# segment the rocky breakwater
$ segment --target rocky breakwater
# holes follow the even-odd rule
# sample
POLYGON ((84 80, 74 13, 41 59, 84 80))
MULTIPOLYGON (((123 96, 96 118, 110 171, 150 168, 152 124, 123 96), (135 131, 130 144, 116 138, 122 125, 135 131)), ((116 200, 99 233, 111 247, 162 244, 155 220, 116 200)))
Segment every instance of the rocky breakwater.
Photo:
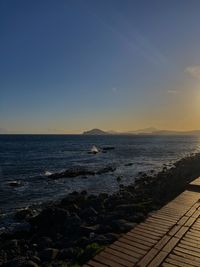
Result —
POLYGON ((78 266, 84 263, 107 245, 119 238, 122 233, 126 232, 132 228, 139 222, 145 219, 148 212, 155 210, 184 190, 186 184, 198 176, 200 176, 200 155, 198 154, 178 161, 172 168, 168 169, 164 166, 162 171, 154 176, 152 171, 150 176, 141 172, 135 183, 128 186, 119 185, 119 191, 111 195, 105 194, 91 195, 84 191, 71 193, 59 202, 47 205, 39 214, 32 212, 31 208, 16 214, 16 218, 23 223, 29 224, 29 228, 22 229, 13 233, 3 233, 0 237, 0 266, 7 267, 55 267, 78 266))

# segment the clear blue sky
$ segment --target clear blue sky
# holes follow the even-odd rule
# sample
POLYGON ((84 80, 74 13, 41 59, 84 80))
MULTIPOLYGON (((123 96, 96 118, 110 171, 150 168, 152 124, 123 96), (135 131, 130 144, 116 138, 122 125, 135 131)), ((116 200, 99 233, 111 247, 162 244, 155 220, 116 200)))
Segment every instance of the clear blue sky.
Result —
POLYGON ((160 128, 176 129, 183 130, 200 128, 200 51, 200 0, 192 0, 96 0, 0 0, 0 132, 23 133, 77 133, 89 128, 97 127, 107 130, 113 129, 121 131, 153 126, 160 128))

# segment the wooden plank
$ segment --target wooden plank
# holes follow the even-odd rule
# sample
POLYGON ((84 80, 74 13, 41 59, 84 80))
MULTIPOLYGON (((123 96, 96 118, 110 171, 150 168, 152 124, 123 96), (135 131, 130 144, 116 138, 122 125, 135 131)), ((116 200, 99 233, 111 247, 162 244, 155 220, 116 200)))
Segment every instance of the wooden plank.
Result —
POLYGON ((179 243, 178 247, 184 248, 188 250, 189 251, 194 251, 200 253, 200 248, 196 247, 195 247, 181 243, 179 243))
POLYGON ((191 241, 193 240, 189 241, 187 239, 187 241, 183 239, 182 239, 180 243, 183 244, 194 247, 196 247, 200 248, 200 242, 198 243, 191 241))
POLYGON ((191 262, 189 263, 180 262, 180 261, 174 259, 168 258, 166 258, 165 262, 167 262, 171 264, 175 264, 173 265, 181 267, 185 267, 194 266, 190 264, 192 263, 191 262))
POLYGON ((89 265, 89 266, 96 267, 106 267, 109 265, 105 265, 101 263, 91 260, 88 262, 88 265, 83 265, 83 267, 85 267, 89 265))
POLYGON ((140 259, 144 254, 146 254, 146 251, 142 251, 145 253, 142 254, 140 254, 140 256, 137 255, 137 251, 135 255, 135 251, 132 250, 127 248, 127 247, 118 246, 118 245, 113 244, 108 247, 111 248, 123 253, 131 256, 135 258, 135 259, 137 262, 139 257, 140 259))
POLYGON ((138 232, 139 230, 140 234, 142 231, 142 233, 151 234, 152 235, 160 238, 163 234, 164 233, 160 234, 162 233, 158 233, 152 230, 144 229, 146 228, 135 227, 133 231, 132 229, 131 232, 135 231, 138 232))
POLYGON ((182 248, 178 246, 174 248, 174 251, 178 251, 194 256, 199 257, 199 253, 197 252, 192 251, 184 248, 182 248))
POLYGON ((172 237, 168 243, 164 246, 162 250, 165 252, 170 253, 168 252, 172 252, 171 251, 176 245, 179 241, 179 238, 175 237, 172 237))
POLYGON ((157 249, 160 250, 168 243, 171 238, 170 236, 166 235, 155 245, 156 250, 157 249))
POLYGON ((159 267, 160 265, 164 260, 168 254, 169 253, 167 253, 163 251, 159 252, 159 253, 151 262, 148 266, 149 267, 159 267))
POLYGON ((196 221, 196 217, 192 217, 190 218, 186 221, 185 226, 190 226, 196 221))
POLYGON ((176 237, 180 238, 178 239, 182 238, 183 235, 188 231, 189 227, 184 226, 182 227, 181 227, 179 231, 175 234, 175 238, 176 237))
POLYGON ((134 242, 134 243, 132 242, 127 244, 126 239, 125 240, 122 238, 118 240, 113 243, 114 244, 120 245, 119 244, 119 243, 124 246, 126 245, 127 247, 127 245, 134 248, 135 247, 140 249, 144 251, 148 251, 150 248, 150 247, 143 244, 137 243, 139 242, 134 242))
POLYGON ((142 260, 138 262, 137 266, 144 267, 146 267, 158 253, 159 251, 157 249, 153 248, 141 259, 142 260))
POLYGON ((140 239, 133 237, 132 237, 128 235, 127 235, 122 238, 120 238, 120 241, 124 241, 122 242, 127 243, 134 246, 135 243, 143 244, 149 247, 150 248, 155 244, 150 243, 140 239))
MULTIPOLYGON (((132 250, 131 248, 132 253, 134 250, 135 254, 138 254, 137 257, 138 258, 145 254, 147 251, 145 250, 143 250, 134 246, 131 246, 132 250)), ((120 246, 124 244, 123 243, 119 243, 121 244, 118 243, 115 243, 116 246, 117 244, 118 247, 122 247, 120 246), (119 244, 119 246, 118 245, 119 244)))
POLYGON ((187 216, 183 216, 177 223, 178 225, 182 225, 183 226, 188 219, 188 217, 187 216))
POLYGON ((173 250, 173 254, 177 255, 183 258, 183 259, 186 258, 184 259, 189 259, 193 261, 198 262, 198 263, 200 267, 200 258, 193 255, 188 254, 184 252, 177 250, 173 250))
POLYGON ((137 238, 139 240, 148 242, 152 244, 155 244, 156 242, 156 240, 155 240, 150 237, 149 238, 144 236, 142 236, 138 234, 130 232, 129 232, 125 235, 127 236, 134 237, 132 238, 137 238))
POLYGON ((167 228, 171 227, 173 224, 173 223, 166 222, 162 220, 157 219, 150 217, 152 218, 149 218, 145 221, 150 222, 152 222, 159 225, 164 226, 167 228))
POLYGON ((180 225, 175 225, 168 233, 168 235, 173 236, 179 231, 182 226, 180 225))
POLYGON ((145 253, 142 254, 137 252, 138 251, 135 251, 134 247, 124 244, 123 246, 123 243, 119 242, 120 243, 116 243, 110 246, 112 249, 114 245, 114 248, 116 248, 116 246, 120 249, 117 249, 125 252, 125 250, 127 254, 130 254, 134 257, 138 259, 140 259, 145 253))
POLYGON ((166 233, 166 229, 160 229, 160 228, 158 229, 157 225, 150 224, 146 223, 142 223, 135 227, 136 229, 138 228, 142 229, 146 229, 146 230, 155 232, 161 235, 166 233))
POLYGON ((178 267, 176 265, 170 264, 165 262, 161 264, 163 265, 161 266, 166 267, 178 267))
POLYGON ((106 258, 101 255, 101 253, 97 255, 96 255, 93 260, 98 262, 102 264, 106 264, 107 266, 114 267, 123 267, 125 266, 118 263, 112 261, 114 260, 106 258))
POLYGON ((175 223, 179 220, 177 219, 171 218, 170 214, 169 216, 165 216, 158 213, 159 214, 154 214, 150 217, 152 218, 156 218, 166 221, 170 223, 175 223))
POLYGON ((112 261, 122 265, 124 266, 131 267, 133 266, 133 262, 131 262, 128 260, 122 259, 121 257, 114 255, 110 253, 108 253, 104 251, 100 253, 100 255, 108 259, 112 260, 112 261))
POLYGON ((200 215, 200 210, 196 210, 192 215, 193 218, 198 218, 200 215))
POLYGON ((144 231, 140 231, 137 229, 133 229, 135 230, 130 231, 130 233, 139 235, 145 237, 158 241, 157 240, 161 239, 160 238, 160 236, 156 236, 151 234, 150 232, 148 233, 147 233, 144 231))
POLYGON ((194 266, 199 267, 199 263, 195 261, 194 260, 179 256, 174 254, 171 254, 167 257, 175 260, 176 260, 180 262, 188 263, 193 265, 194 266))
POLYGON ((128 261, 132 263, 135 263, 139 260, 127 254, 125 254, 121 252, 118 251, 120 250, 115 250, 114 248, 108 247, 103 250, 109 254, 111 254, 120 258, 121 259, 128 261))

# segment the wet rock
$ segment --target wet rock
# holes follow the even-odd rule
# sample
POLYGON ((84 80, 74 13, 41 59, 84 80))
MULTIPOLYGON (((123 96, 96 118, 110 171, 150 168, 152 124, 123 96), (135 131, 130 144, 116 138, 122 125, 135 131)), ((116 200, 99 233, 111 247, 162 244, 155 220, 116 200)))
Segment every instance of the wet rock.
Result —
POLYGON ((95 172, 87 169, 85 167, 79 166, 74 166, 76 167, 72 167, 62 172, 54 173, 48 176, 49 178, 54 179, 64 178, 67 177, 72 178, 80 176, 96 175, 95 174, 95 172))
POLYGON ((29 208, 24 208, 26 209, 22 209, 16 212, 15 217, 17 220, 26 220, 30 219, 30 218, 35 216, 38 212, 36 210, 29 208))
POLYGON ((103 151, 115 150, 114 149, 116 148, 112 146, 108 146, 106 147, 101 148, 103 149, 103 151))
POLYGON ((124 166, 128 167, 133 165, 133 163, 128 163, 124 164, 124 166))
POLYGON ((13 181, 15 180, 7 182, 8 185, 12 187, 19 187, 23 186, 23 182, 21 181, 13 181))
POLYGON ((56 258, 59 252, 59 250, 54 248, 48 248, 44 249, 42 252, 41 251, 39 255, 41 260, 44 261, 50 262, 56 258))
POLYGON ((99 175, 104 174, 110 172, 114 172, 116 169, 116 167, 112 166, 109 166, 105 167, 101 169, 100 169, 95 173, 99 175))

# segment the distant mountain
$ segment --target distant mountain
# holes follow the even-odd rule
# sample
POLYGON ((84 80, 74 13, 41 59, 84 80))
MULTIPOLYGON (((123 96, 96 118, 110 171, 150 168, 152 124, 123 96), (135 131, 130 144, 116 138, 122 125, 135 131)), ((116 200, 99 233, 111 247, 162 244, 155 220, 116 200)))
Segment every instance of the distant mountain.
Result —
POLYGON ((94 129, 87 131, 83 132, 83 135, 107 135, 111 133, 107 132, 106 132, 102 130, 98 129, 94 128, 96 129, 94 129))
POLYGON ((168 130, 158 130, 160 131, 156 131, 151 134, 160 135, 200 135, 200 130, 183 131, 174 131, 170 130, 172 131, 168 130))
POLYGON ((182 131, 164 130, 159 130, 153 127, 149 127, 147 128, 141 129, 133 131, 125 132, 106 131, 104 131, 100 129, 94 129, 87 131, 83 132, 84 135, 200 135, 200 130, 182 131))
POLYGON ((133 131, 126 132, 129 134, 141 134, 145 133, 146 134, 150 134, 159 130, 154 127, 147 127, 149 128, 140 129, 133 131))

